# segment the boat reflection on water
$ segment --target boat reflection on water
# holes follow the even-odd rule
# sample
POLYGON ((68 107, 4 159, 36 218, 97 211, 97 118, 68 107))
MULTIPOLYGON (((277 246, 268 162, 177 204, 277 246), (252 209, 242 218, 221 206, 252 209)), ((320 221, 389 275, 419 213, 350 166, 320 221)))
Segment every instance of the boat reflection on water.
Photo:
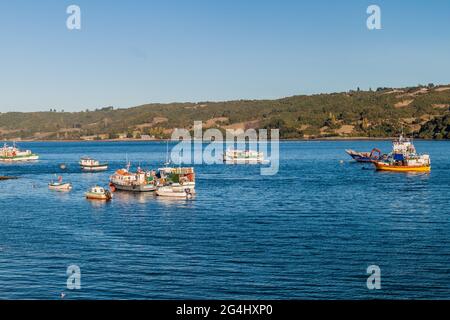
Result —
MULTIPOLYGON (((94 209, 96 209, 105 208, 112 205, 112 201, 100 201, 92 199, 86 199, 86 203, 87 203, 94 209)), ((98 211, 93 211, 96 212, 98 211)))
MULTIPOLYGON (((190 199, 183 198, 161 197, 157 197, 154 192, 126 192, 118 191, 114 193, 114 203, 124 205, 133 205, 137 203, 141 204, 145 204, 156 201, 159 204, 170 206, 192 202, 193 199, 195 199, 195 195, 190 199)), ((102 205, 101 201, 99 205, 102 205)))
POLYGON ((168 207, 173 207, 178 205, 182 205, 184 207, 188 204, 193 204, 196 197, 195 193, 193 193, 190 198, 184 197, 166 197, 156 196, 155 199, 158 203, 168 207))
MULTIPOLYGON (((408 177, 420 177, 428 180, 430 177, 430 173, 428 172, 412 171, 408 171, 406 172, 402 172, 402 175, 408 177)), ((377 171, 377 174, 382 175, 397 175, 398 177, 398 172, 392 171, 377 171)), ((369 169, 372 170, 374 169, 369 169)))
POLYGON ((159 202, 157 203, 168 207, 180 206, 182 206, 184 207, 189 204, 189 205, 194 203, 193 199, 195 199, 195 195, 193 195, 193 197, 189 199, 185 198, 167 197, 155 197, 155 201, 159 202))
POLYGON ((125 192, 119 191, 114 193, 115 201, 122 203, 130 203, 128 204, 139 203, 144 204, 155 200, 155 196, 153 192, 125 192))

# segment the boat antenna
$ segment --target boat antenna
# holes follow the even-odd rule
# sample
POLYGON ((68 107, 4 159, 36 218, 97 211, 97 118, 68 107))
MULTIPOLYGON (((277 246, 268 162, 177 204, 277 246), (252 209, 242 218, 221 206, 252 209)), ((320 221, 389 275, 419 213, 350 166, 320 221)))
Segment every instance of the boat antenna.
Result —
POLYGON ((131 163, 128 159, 128 155, 126 152, 126 163, 127 163, 126 167, 129 172, 130 166, 131 168, 131 163))

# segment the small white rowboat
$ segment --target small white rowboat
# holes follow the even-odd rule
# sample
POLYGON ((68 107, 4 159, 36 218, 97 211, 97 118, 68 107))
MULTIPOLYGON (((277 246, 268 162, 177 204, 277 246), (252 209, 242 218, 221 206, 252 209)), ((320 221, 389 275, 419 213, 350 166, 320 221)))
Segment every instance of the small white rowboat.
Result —
POLYGON ((50 190, 63 191, 70 191, 72 188, 72 184, 70 183, 62 183, 58 182, 56 183, 49 183, 48 187, 49 187, 50 190))

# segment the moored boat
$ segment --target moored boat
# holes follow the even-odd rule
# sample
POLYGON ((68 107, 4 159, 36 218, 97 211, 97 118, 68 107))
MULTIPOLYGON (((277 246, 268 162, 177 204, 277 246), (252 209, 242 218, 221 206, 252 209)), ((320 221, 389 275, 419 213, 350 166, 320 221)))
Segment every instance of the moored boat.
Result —
POLYGON ((431 162, 429 154, 417 154, 415 147, 410 139, 405 138, 401 135, 399 138, 393 141, 393 151, 384 159, 378 160, 373 162, 377 170, 383 171, 402 172, 431 172, 431 162))
POLYGON ((85 171, 90 171, 94 172, 99 171, 105 171, 109 168, 107 163, 100 163, 100 161, 88 157, 84 157, 80 159, 79 164, 82 170, 85 171))
POLYGON ((349 149, 345 150, 347 154, 351 156, 355 161, 360 162, 366 163, 376 161, 374 160, 379 160, 382 156, 382 154, 380 150, 376 148, 375 148, 370 152, 359 152, 349 149))
POLYGON ((266 160, 263 152, 261 152, 250 150, 244 150, 228 149, 223 156, 224 163, 231 164, 265 164, 269 162, 269 160, 266 160))
POLYGON ((5 162, 15 162, 30 161, 34 161, 39 159, 39 155, 35 154, 30 150, 22 150, 18 149, 14 143, 13 146, 9 146, 5 143, 3 147, 0 150, 0 161, 5 162))
POLYGON ((409 165, 411 164, 404 165, 393 163, 389 163, 381 161, 379 162, 375 162, 374 164, 377 170, 382 171, 403 172, 430 172, 431 170, 431 166, 429 165, 409 165))
POLYGON ((172 185, 179 186, 183 188, 187 187, 193 190, 196 184, 195 179, 195 172, 193 167, 166 167, 158 169, 158 186, 165 185, 172 185))
POLYGON ((9 180, 17 180, 18 178, 19 177, 11 176, 0 176, 0 181, 9 180))
POLYGON ((120 169, 115 172, 110 178, 110 187, 113 192, 117 190, 135 192, 151 192, 156 190, 156 172, 152 171, 146 171, 138 168, 136 172, 130 172, 130 164, 128 164, 126 168, 120 169))
POLYGON ((48 188, 51 190, 62 191, 70 191, 72 188, 72 184, 70 183, 63 183, 63 179, 61 176, 59 177, 57 182, 52 181, 48 184, 48 188))
POLYGON ((105 189, 105 188, 97 186, 93 186, 89 191, 85 193, 85 196, 87 199, 94 200, 108 201, 112 199, 112 195, 110 191, 105 189))
POLYGON ((162 186, 157 189, 155 193, 157 196, 164 197, 172 198, 185 199, 190 199, 192 198, 194 194, 191 189, 186 187, 184 188, 178 188, 175 186, 162 186))

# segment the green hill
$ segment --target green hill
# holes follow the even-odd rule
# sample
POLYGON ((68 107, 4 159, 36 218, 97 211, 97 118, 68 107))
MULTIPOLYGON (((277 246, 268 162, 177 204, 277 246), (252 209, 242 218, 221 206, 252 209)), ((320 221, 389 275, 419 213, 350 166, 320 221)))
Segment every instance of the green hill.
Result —
POLYGON ((67 112, 34 112, 26 113, 12 112, 0 114, 0 139, 56 140, 136 138, 146 135, 157 139, 170 137, 171 131, 175 128, 186 128, 191 129, 195 120, 203 121, 205 127, 213 127, 221 130, 243 128, 279 128, 282 139, 337 137, 389 137, 397 134, 403 129, 406 133, 416 137, 427 138, 446 139, 450 138, 450 86, 436 86, 430 85, 398 89, 380 88, 375 91, 352 91, 340 93, 295 96, 274 100, 246 100, 218 102, 151 104, 125 109, 116 109, 109 107, 96 110, 71 113, 67 112))

